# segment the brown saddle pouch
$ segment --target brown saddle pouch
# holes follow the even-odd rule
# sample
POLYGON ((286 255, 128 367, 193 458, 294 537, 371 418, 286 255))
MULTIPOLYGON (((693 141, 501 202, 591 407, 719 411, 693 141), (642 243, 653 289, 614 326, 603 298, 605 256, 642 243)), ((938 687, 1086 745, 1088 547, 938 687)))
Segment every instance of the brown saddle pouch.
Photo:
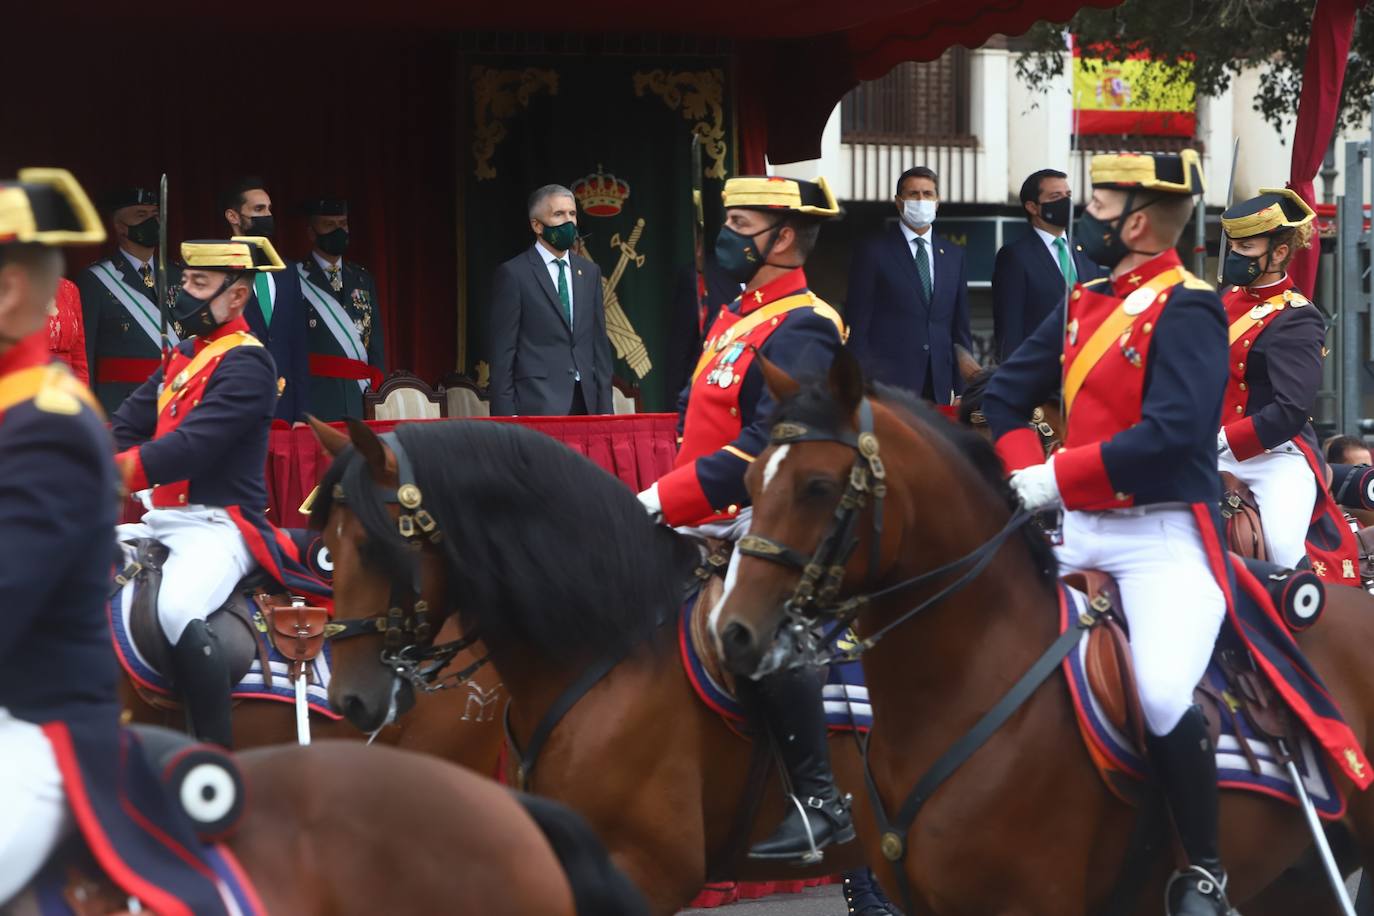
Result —
POLYGON ((289 677, 293 682, 299 678, 308 663, 316 659, 323 649, 329 612, 326 608, 299 604, 283 597, 260 594, 255 596, 267 628, 267 633, 273 645, 289 662, 289 677))
POLYGON ((1126 625, 1116 581, 1108 574, 1093 569, 1064 577, 1067 584, 1086 594, 1100 618, 1100 623, 1088 632, 1085 659, 1085 671, 1091 689, 1112 725, 1143 747, 1144 719, 1137 690, 1126 625))
POLYGON ((1267 561, 1267 554, 1259 509, 1256 498, 1248 486, 1233 475, 1223 471, 1221 475, 1223 488, 1220 510, 1225 521, 1228 549, 1245 558, 1267 561))

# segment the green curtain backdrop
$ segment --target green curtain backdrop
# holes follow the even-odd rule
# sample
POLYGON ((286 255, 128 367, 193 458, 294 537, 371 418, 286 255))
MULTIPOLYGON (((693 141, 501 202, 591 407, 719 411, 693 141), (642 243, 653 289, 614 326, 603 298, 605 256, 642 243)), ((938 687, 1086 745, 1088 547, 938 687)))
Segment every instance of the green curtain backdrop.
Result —
POLYGON ((469 89, 461 119, 468 132, 460 146, 459 225, 464 369, 474 376, 485 376, 489 283, 495 267, 533 244, 526 211, 527 194, 543 184, 560 183, 579 192, 579 225, 588 256, 597 262, 609 286, 607 321, 619 377, 640 385, 645 410, 669 409, 677 393, 667 391, 662 369, 674 286, 693 259, 691 137, 701 137, 708 248, 720 223, 720 189, 736 163, 727 61, 724 57, 606 56, 496 56, 472 54, 462 57, 463 77, 469 89), (609 186, 617 190, 608 194, 586 193, 609 186))

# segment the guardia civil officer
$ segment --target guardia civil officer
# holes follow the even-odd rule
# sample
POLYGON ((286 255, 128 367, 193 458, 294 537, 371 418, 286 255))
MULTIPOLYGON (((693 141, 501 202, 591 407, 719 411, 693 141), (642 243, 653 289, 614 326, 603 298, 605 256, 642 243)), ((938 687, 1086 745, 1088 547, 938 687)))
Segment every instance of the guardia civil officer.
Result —
MULTIPOLYGON (((815 244, 822 221, 840 214, 838 205, 823 177, 814 182, 786 178, 743 177, 727 180, 723 193, 726 220, 716 242, 715 256, 722 272, 745 287, 742 295, 715 314, 699 360, 679 401, 680 448, 672 470, 639 495, 648 512, 668 524, 734 540, 746 533, 751 512, 744 480, 748 466, 769 445, 769 421, 776 406, 754 357, 760 353, 793 376, 825 370, 844 342, 843 322, 835 310, 810 291, 803 266, 815 244)), ((800 805, 791 807, 778 829, 749 852, 753 858, 794 860, 811 851, 810 835, 818 848, 851 840, 855 835, 847 798, 838 791, 830 768, 820 678, 811 670, 778 671, 756 682, 741 678, 738 685, 742 703, 771 733, 790 774, 800 805)), ((726 589, 733 583, 740 554, 733 554, 726 589)))
POLYGON ((1257 497, 1269 559, 1292 568, 1309 556, 1314 572, 1327 581, 1358 585, 1358 546, 1326 486, 1327 470, 1310 420, 1322 376, 1326 323, 1319 309, 1295 288, 1285 269, 1299 249, 1310 246, 1315 213, 1292 189, 1261 189, 1259 196, 1238 203, 1222 214, 1222 226, 1230 243, 1222 264, 1223 296, 1229 327, 1228 385, 1217 442, 1219 467, 1247 484, 1257 497))
MULTIPOLYGON (((84 269, 75 280, 80 293, 86 345, 86 356, 91 386, 107 413, 111 413, 160 366, 162 310, 156 296, 157 250, 161 215, 156 192, 138 186, 112 190, 99 199, 117 249, 111 256, 84 269)), ((175 289, 177 272, 169 264, 169 289, 175 289)))
POLYGON ((310 412, 326 422, 363 417, 362 392, 379 386, 385 374, 383 330, 375 280, 364 267, 344 257, 349 241, 348 201, 340 199, 311 198, 302 206, 309 221, 308 230, 313 246, 309 256, 295 264, 308 312, 309 334, 310 412))
POLYGON ((106 601, 110 588, 118 486, 103 414, 95 398, 59 363, 49 362, 46 312, 64 265, 58 246, 99 243, 106 237, 95 209, 73 177, 61 169, 25 169, 15 181, 0 181, 0 468, 0 732, 0 911, 20 893, 67 834, 80 831, 115 884, 153 910, 215 914, 225 912, 215 887, 181 851, 199 849, 188 823, 174 811, 133 737, 121 730, 116 661, 111 650, 106 601))
POLYGON ((161 368, 124 402, 113 418, 118 464, 127 490, 139 493, 147 510, 140 523, 119 526, 120 539, 154 538, 168 548, 158 605, 159 621, 171 646, 175 680, 183 694, 192 729, 199 738, 232 747, 229 665, 206 618, 223 604, 239 581, 257 565, 292 592, 326 599, 329 589, 282 553, 276 533, 266 519, 267 494, 264 477, 269 429, 277 406, 277 372, 269 351, 251 334, 243 316, 259 274, 286 269, 269 240, 260 236, 182 243, 182 285, 171 311, 184 339, 171 356, 165 378, 161 368))
POLYGON ((1110 270, 1109 278, 1079 284, 1061 306, 998 369, 987 389, 982 407, 1017 494, 1026 509, 1065 508, 1059 560, 1068 569, 1101 569, 1116 577, 1131 631, 1130 645, 1148 733, 1147 744, 1190 865, 1170 882, 1169 912, 1186 916, 1227 914, 1226 877, 1218 850, 1216 762, 1205 719, 1191 696, 1210 658, 1227 603, 1220 552, 1215 434, 1227 383, 1225 314, 1215 291, 1183 269, 1175 247, 1203 187, 1198 154, 1188 149, 1178 155, 1098 155, 1092 160, 1092 198, 1074 233, 1087 256, 1110 270), (1045 461, 1039 437, 1026 424, 1035 407, 1062 389, 1067 424, 1064 448, 1045 461))

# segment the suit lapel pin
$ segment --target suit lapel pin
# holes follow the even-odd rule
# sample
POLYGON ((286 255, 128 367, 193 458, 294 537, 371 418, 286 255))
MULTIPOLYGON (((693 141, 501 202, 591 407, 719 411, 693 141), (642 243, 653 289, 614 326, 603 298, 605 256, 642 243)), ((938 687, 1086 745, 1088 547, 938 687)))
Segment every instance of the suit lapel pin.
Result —
POLYGON ((579 268, 577 271, 577 275, 581 277, 583 273, 581 269, 579 268))

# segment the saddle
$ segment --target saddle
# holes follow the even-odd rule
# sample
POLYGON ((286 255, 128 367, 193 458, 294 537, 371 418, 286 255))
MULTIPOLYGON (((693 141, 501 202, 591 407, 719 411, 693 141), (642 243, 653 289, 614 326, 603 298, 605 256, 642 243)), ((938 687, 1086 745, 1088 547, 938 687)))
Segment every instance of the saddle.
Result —
POLYGON ((1259 507, 1255 496, 1249 486, 1230 473, 1222 472, 1223 493, 1220 510, 1224 519, 1229 550, 1244 558, 1262 561, 1268 561, 1259 507))
MULTIPOLYGON (((1086 594, 1103 621, 1088 632, 1084 666, 1089 686, 1110 723, 1132 740, 1138 753, 1146 758, 1144 718, 1130 654, 1129 635, 1118 590, 1112 577, 1098 570, 1066 576, 1065 583, 1086 594)), ((1280 746, 1297 747, 1297 724, 1267 679, 1257 670, 1248 652, 1223 629, 1214 653, 1226 680, 1226 689, 1218 690, 1204 679, 1194 690, 1194 701, 1203 708, 1214 747, 1220 735, 1223 716, 1243 716, 1252 729, 1269 744, 1277 760, 1286 761, 1280 746)), ((1261 765, 1247 743, 1240 744, 1253 773, 1261 773, 1261 765)), ((1107 779, 1108 785, 1120 794, 1123 787, 1119 780, 1107 779)), ((1270 567, 1266 566, 1252 571, 1261 572, 1270 567)))

